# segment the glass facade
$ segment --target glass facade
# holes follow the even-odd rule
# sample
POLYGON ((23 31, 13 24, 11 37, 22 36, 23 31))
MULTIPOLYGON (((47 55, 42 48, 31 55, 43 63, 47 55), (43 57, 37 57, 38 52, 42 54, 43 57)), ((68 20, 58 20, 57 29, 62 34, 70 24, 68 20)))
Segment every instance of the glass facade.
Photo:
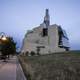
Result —
POLYGON ((58 45, 60 48, 64 48, 68 50, 69 48, 69 40, 65 31, 66 30, 63 30, 59 25, 58 30, 59 40, 58 45))

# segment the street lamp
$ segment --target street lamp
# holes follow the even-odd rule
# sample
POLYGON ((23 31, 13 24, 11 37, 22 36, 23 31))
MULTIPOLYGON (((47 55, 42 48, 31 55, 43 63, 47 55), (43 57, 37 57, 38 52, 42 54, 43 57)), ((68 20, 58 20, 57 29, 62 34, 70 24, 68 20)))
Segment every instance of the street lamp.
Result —
POLYGON ((0 51, 1 51, 3 46, 4 46, 8 39, 7 38, 5 34, 6 33, 1 32, 0 35, 0 51))
POLYGON ((2 40, 5 41, 8 39, 4 36, 3 38, 2 36, 2 40))
POLYGON ((5 34, 6 33, 1 32, 0 35, 0 51, 1 55, 0 53, 1 57, 5 60, 4 61, 6 60, 6 55, 4 54, 5 50, 5 46, 8 44, 6 44, 8 39, 5 34))
POLYGON ((6 41, 7 39, 7 38, 4 32, 1 32, 0 35, 0 40, 2 41, 6 41))

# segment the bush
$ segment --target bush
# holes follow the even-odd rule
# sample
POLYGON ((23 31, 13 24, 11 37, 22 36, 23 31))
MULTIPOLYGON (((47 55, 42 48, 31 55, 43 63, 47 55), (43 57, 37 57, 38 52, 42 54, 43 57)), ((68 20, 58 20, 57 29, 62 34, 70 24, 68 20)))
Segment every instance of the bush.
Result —
POLYGON ((29 51, 26 51, 25 55, 28 56, 29 55, 29 51))
POLYGON ((32 50, 30 54, 32 55, 30 56, 32 56, 36 55, 35 54, 34 50, 33 52, 32 50))

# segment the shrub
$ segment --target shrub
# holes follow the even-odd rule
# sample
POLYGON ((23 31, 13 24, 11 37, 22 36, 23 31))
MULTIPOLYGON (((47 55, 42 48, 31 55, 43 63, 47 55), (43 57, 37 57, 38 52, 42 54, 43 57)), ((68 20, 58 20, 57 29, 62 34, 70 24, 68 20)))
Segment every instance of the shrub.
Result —
POLYGON ((29 55, 29 51, 26 51, 25 55, 28 56, 29 55))
POLYGON ((35 54, 34 50, 33 52, 32 50, 30 54, 32 55, 30 56, 32 56, 36 55, 35 54))

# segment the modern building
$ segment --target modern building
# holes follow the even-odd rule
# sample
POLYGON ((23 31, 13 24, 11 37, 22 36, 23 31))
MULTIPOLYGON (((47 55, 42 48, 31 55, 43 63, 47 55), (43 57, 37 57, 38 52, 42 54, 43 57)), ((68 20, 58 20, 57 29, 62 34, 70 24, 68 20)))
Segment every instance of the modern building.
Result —
POLYGON ((46 9, 44 20, 42 24, 39 25, 41 26, 36 27, 31 30, 27 31, 27 33, 26 33, 24 38, 23 41, 21 52, 23 53, 30 52, 34 51, 36 54, 46 54, 58 52, 61 52, 69 50, 70 46, 69 48, 69 40, 65 31, 65 30, 62 29, 61 26, 60 26, 56 24, 50 25, 50 20, 49 11, 50 10, 46 9))

